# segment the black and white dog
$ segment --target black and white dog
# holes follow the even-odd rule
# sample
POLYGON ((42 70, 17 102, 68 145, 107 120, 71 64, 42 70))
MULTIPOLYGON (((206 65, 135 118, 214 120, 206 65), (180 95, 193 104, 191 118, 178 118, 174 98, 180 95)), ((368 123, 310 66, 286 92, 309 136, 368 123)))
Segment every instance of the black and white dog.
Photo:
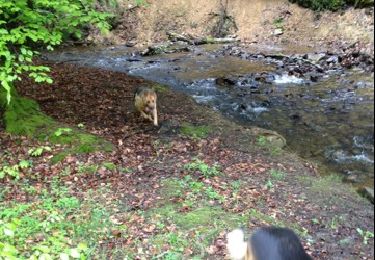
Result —
POLYGON ((255 233, 254 232, 247 242, 244 241, 244 234, 242 230, 236 230, 228 234, 228 249, 232 260, 313 260, 305 251, 297 235, 291 230, 285 228, 269 227, 258 229, 255 233))

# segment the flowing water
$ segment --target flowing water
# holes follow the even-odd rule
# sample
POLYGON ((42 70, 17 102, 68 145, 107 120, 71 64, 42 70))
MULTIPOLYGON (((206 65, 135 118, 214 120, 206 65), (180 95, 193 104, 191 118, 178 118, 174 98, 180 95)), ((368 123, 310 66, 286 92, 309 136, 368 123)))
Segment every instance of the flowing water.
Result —
MULTIPOLYGON (((282 69, 283 64, 267 59, 248 59, 218 54, 216 45, 209 47, 194 47, 191 52, 168 54, 146 57, 132 54, 134 49, 122 47, 103 49, 75 49, 51 54, 47 57, 52 60, 73 62, 81 65, 119 71, 171 86, 174 90, 183 92, 194 97, 197 102, 210 106, 244 125, 258 126, 276 131, 285 136, 291 149, 305 158, 319 161, 327 172, 339 172, 357 176, 355 181, 362 185, 373 186, 374 176, 374 75, 359 69, 350 70, 334 69, 325 71, 319 80, 295 76, 282 69)), ((283 49, 277 49, 278 54, 283 49)), ((269 52, 276 51, 270 48, 269 52)))

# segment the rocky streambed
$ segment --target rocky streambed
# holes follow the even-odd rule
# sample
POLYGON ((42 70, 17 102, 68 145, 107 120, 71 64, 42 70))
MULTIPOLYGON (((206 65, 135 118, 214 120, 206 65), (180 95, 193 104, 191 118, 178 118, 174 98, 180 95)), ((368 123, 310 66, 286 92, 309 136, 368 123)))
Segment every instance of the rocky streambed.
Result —
POLYGON ((294 48, 282 48, 263 46, 248 48, 238 44, 193 46, 183 43, 174 44, 161 45, 145 50, 139 50, 123 46, 104 48, 69 49, 49 54, 46 58, 54 61, 71 62, 86 66, 124 72, 170 86, 177 91, 181 91, 195 98, 198 103, 215 109, 243 125, 257 126, 277 131, 286 137, 289 149, 308 159, 316 160, 321 166, 321 172, 326 174, 337 172, 344 174, 344 179, 361 187, 373 187, 374 175, 374 66, 373 57, 361 53, 350 47, 337 53, 319 52, 313 50, 301 52, 294 48))

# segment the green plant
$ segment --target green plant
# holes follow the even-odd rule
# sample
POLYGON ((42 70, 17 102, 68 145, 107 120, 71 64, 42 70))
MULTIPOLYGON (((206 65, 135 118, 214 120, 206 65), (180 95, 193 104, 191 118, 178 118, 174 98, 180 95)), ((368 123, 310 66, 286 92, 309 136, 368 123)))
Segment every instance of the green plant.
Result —
POLYGON ((224 202, 225 200, 225 198, 221 195, 212 187, 207 187, 205 191, 205 192, 207 196, 210 200, 217 200, 221 202, 224 202))
POLYGON ((138 7, 148 7, 149 5, 146 0, 134 0, 135 5, 138 7))
POLYGON ((42 147, 33 148, 28 151, 28 154, 33 157, 37 157, 41 156, 44 152, 51 152, 52 150, 52 148, 47 146, 40 146, 42 147))
POLYGON ((268 141, 266 137, 264 136, 259 136, 257 140, 257 144, 262 147, 266 147, 268 145, 268 141))
POLYGON ((5 97, 0 93, 0 106, 10 102, 11 96, 14 92, 12 85, 15 81, 20 80, 20 74, 26 74, 37 82, 43 82, 52 83, 52 79, 48 76, 49 68, 44 66, 38 66, 33 63, 33 58, 40 53, 36 50, 42 47, 51 50, 62 42, 66 37, 82 38, 82 27, 88 24, 94 24, 103 31, 107 31, 110 27, 106 21, 111 15, 96 11, 94 7, 94 0, 40 0, 36 1, 20 0, 16 1, 0 1, 0 58, 2 66, 0 68, 0 79, 3 91, 5 89, 5 97))
POLYGON ((111 171, 115 171, 117 168, 115 164, 111 162, 105 162, 104 164, 103 162, 103 166, 108 170, 111 171))
POLYGON ((23 204, 12 202, 5 204, 0 204, 0 259, 86 259, 93 253, 95 245, 100 237, 106 237, 110 226, 109 215, 101 206, 94 202, 90 201, 81 201, 75 197, 70 196, 65 188, 60 186, 64 191, 55 191, 58 187, 57 183, 57 179, 53 180, 55 187, 50 192, 46 191, 41 199, 31 203, 23 204))
POLYGON ((16 179, 19 179, 20 177, 19 165, 8 166, 6 165, 0 169, 0 179, 2 179, 8 176, 12 177, 16 179))
POLYGON ((59 137, 64 134, 71 133, 73 130, 70 128, 58 128, 54 133, 55 136, 58 137, 59 137))
POLYGON ((274 186, 273 182, 271 181, 273 180, 267 180, 266 184, 266 188, 268 189, 272 189, 274 186))
POLYGON ((271 178, 278 181, 281 181, 285 179, 285 175, 286 175, 284 172, 273 169, 272 169, 269 174, 270 174, 271 178))
POLYGON ((32 166, 32 162, 28 160, 22 160, 21 162, 20 160, 19 166, 21 169, 25 169, 30 167, 32 166))
POLYGON ((21 160, 18 164, 14 165, 4 165, 1 167, 0 165, 0 179, 2 179, 6 177, 7 176, 14 178, 18 180, 20 177, 20 171, 21 169, 25 169, 31 167, 32 163, 31 161, 23 160, 21 160))
POLYGON ((275 27, 279 29, 283 29, 284 25, 284 18, 280 17, 278 18, 276 18, 273 22, 273 23, 275 26, 275 27))
POLYGON ((191 172, 198 172, 201 174, 206 178, 214 177, 220 175, 219 166, 215 165, 214 166, 210 166, 203 161, 197 159, 192 162, 185 165, 184 168, 187 170, 191 172))
POLYGON ((363 243, 367 245, 369 240, 372 238, 374 238, 374 233, 369 231, 365 231, 359 228, 357 228, 357 231, 360 236, 363 237, 363 243))

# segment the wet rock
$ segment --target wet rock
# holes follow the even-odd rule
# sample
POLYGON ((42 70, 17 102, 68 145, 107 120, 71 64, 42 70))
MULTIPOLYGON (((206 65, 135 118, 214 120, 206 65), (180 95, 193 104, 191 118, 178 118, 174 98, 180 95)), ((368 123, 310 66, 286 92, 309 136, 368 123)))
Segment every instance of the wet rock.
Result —
POLYGON ((230 78, 226 77, 221 77, 223 78, 219 78, 215 80, 215 83, 220 86, 226 87, 235 86, 237 82, 235 79, 230 78))
POLYGON ((313 62, 314 63, 319 63, 325 56, 326 58, 326 54, 324 53, 319 53, 317 54, 309 54, 307 55, 307 59, 313 62))
POLYGON ((177 121, 171 120, 169 120, 162 123, 160 128, 158 132, 159 132, 159 134, 167 136, 172 135, 173 135, 179 132, 180 125, 177 121))
POLYGON ((339 61, 339 57, 335 55, 330 57, 326 60, 326 62, 331 63, 338 63, 339 61))
POLYGON ((133 47, 137 45, 137 42, 133 41, 129 41, 131 42, 128 42, 124 45, 127 47, 133 47))
POLYGON ((359 171, 349 171, 345 173, 347 174, 346 175, 343 180, 344 182, 354 184, 364 183, 365 182, 368 175, 366 173, 359 171))
POLYGON ((278 36, 283 35, 284 34, 284 30, 282 28, 278 28, 273 31, 273 35, 278 36))
POLYGON ((313 82, 318 82, 321 77, 322 76, 316 73, 314 73, 310 75, 310 80, 313 82))
POLYGON ((296 113, 292 114, 289 116, 293 121, 300 121, 302 118, 302 116, 298 114, 294 114, 296 113))
POLYGON ((189 47, 185 45, 174 44, 168 43, 162 43, 164 44, 160 44, 154 45, 149 47, 143 51, 141 53, 142 56, 150 56, 159 55, 165 53, 172 54, 170 53, 188 52, 190 51, 189 47))
POLYGON ((281 135, 274 131, 269 130, 260 128, 252 128, 251 130, 252 134, 258 136, 258 137, 261 136, 265 137, 269 146, 274 148, 278 148, 282 149, 286 147, 287 143, 285 138, 281 135))
POLYGON ((269 58, 277 60, 283 60, 288 58, 289 57, 285 55, 280 53, 281 54, 269 54, 265 55, 264 54, 265 58, 269 58))

